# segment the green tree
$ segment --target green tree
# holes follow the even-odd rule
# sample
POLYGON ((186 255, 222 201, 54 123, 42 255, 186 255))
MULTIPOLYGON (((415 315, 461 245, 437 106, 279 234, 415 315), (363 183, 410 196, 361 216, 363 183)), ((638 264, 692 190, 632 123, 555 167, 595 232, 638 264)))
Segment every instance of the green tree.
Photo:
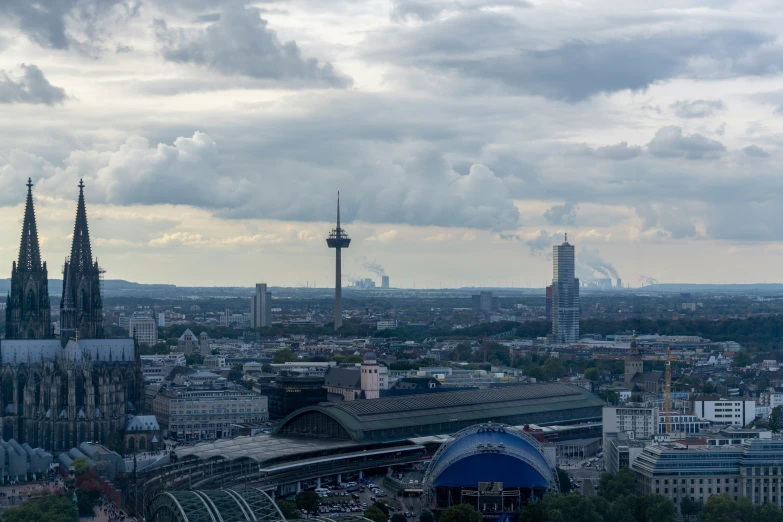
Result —
POLYGON ((74 507, 71 500, 68 495, 50 494, 37 499, 33 499, 23 502, 20 506, 6 509, 2 514, 1 518, 2 522, 28 522, 35 521, 58 522, 78 522, 78 512, 74 507))
POLYGON ((470 504, 460 504, 458 505, 453 505, 444 510, 438 519, 438 522, 482 522, 483 520, 481 513, 477 512, 470 504))
MULTIPOLYGON (((636 497, 629 495, 621 495, 614 500, 604 512, 606 521, 609 522, 636 522, 636 515, 637 501, 636 497)), ((603 496, 599 498, 604 498, 604 501, 608 503, 603 496)))
POLYGON ((681 515, 687 519, 689 519, 699 514, 703 506, 701 502, 694 501, 687 497, 684 497, 680 503, 680 511, 681 515))
POLYGON ((90 492, 80 489, 76 489, 77 499, 77 505, 78 511, 80 516, 91 517, 95 515, 94 508, 94 500, 89 493, 90 492))
POLYGON ((770 503, 766 503, 760 506, 755 506, 755 518, 754 522, 783 522, 783 510, 774 504, 770 503))
POLYGON ((620 496, 634 496, 636 490, 634 473, 629 468, 623 468, 617 473, 605 473, 601 474, 599 485, 599 494, 608 501, 612 502, 620 496))
POLYGON ((529 501, 524 507, 519 518, 519 522, 540 522, 546 519, 546 515, 544 505, 542 502, 536 501, 529 501))
POLYGON ((364 512, 364 516, 374 522, 387 522, 387 518, 383 511, 380 510, 376 505, 372 505, 364 512))
POLYGON ((292 502, 283 500, 276 501, 276 503, 284 517, 287 519, 297 519, 302 517, 301 512, 297 508, 296 504, 292 502))
POLYGON ((591 381, 596 382, 600 380, 600 373, 598 369, 596 368, 589 368, 585 370, 584 375, 585 379, 587 379, 591 381))
POLYGON ((186 364, 189 365, 199 365, 203 364, 204 360, 204 356, 196 354, 189 354, 191 355, 186 355, 186 364))
POLYGON ((73 461, 74 472, 77 477, 82 474, 86 472, 89 468, 89 463, 87 457, 80 457, 73 461))
POLYGON ((373 503, 373 505, 383 512, 387 519, 390 513, 390 506, 383 501, 380 501, 373 503))
POLYGON ((407 517, 404 515, 400 513, 394 513, 391 517, 391 518, 390 522, 407 522, 407 517))
POLYGON ((307 513, 312 514, 316 511, 320 503, 319 496, 313 491, 301 491, 296 495, 295 500, 297 508, 302 511, 306 511, 307 513))
POLYGON ((271 373, 273 372, 273 368, 270 363, 266 363, 262 365, 262 371, 265 373, 271 373))
POLYGON ((233 370, 241 372, 243 371, 243 365, 239 363, 232 365, 231 368, 233 370))
POLYGON ((109 450, 114 451, 120 455, 120 456, 124 456, 125 447, 122 434, 116 431, 111 433, 107 439, 106 446, 109 450))
POLYGON ((282 364, 288 362, 293 362, 298 360, 298 356, 291 350, 286 348, 276 351, 273 357, 273 363, 278 364, 282 364))
POLYGON ((768 425, 769 429, 774 433, 779 433, 780 429, 781 420, 780 407, 775 407, 772 411, 769 418, 768 425))
POLYGON ((473 351, 471 345, 468 343, 459 343, 455 348, 449 358, 452 360, 463 362, 471 362, 473 357, 473 351))
POLYGON ((571 490, 571 486, 570 477, 567 472, 558 467, 557 470, 558 480, 560 484, 560 492, 567 495, 571 490))
POLYGON ((421 514, 419 518, 421 522, 435 522, 434 519, 433 513, 428 509, 424 509, 421 514))
POLYGON ((603 522, 603 518, 589 498, 577 493, 572 492, 566 495, 552 494, 546 495, 543 501, 547 521, 554 522, 603 522))
POLYGON ((668 498, 659 494, 647 494, 637 499, 636 518, 637 522, 675 522, 676 518, 676 508, 673 502, 668 498))
POLYGON ((743 497, 738 501, 733 500, 728 494, 712 495, 704 505, 699 514, 698 522, 751 522, 754 512, 753 506, 747 498, 743 497))
POLYGON ((750 354, 745 350, 740 350, 733 356, 733 366, 742 368, 748 366, 752 363, 752 358, 750 354))
POLYGON ((561 359, 557 357, 548 357, 542 366, 544 371, 550 376, 555 377, 561 376, 566 372, 565 367, 561 359))

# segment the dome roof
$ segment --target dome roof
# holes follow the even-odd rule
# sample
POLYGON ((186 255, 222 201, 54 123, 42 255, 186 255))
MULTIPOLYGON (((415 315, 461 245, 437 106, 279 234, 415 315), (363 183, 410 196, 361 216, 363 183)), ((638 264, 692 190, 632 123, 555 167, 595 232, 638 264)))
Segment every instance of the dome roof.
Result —
POLYGON ((367 362, 373 362, 377 361, 377 355, 373 352, 367 352, 364 356, 364 361, 367 362))
POLYGON ((475 488, 478 482, 502 482, 505 489, 516 488, 529 488, 558 489, 556 475, 537 441, 530 436, 508 426, 490 423, 470 427, 456 434, 452 440, 441 448, 435 456, 425 477, 425 484, 432 488, 441 487, 456 487, 475 488))

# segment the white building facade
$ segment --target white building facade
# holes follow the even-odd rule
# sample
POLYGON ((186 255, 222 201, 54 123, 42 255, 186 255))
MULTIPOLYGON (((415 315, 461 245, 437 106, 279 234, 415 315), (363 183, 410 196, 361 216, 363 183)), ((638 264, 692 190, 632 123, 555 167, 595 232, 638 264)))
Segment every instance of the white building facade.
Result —
POLYGON ((129 337, 133 338, 135 337, 140 344, 145 344, 152 346, 158 343, 158 334, 156 321, 151 317, 131 317, 128 324, 129 332, 129 337))
POLYGON ((698 417, 718 423, 731 424, 731 425, 744 427, 751 423, 756 417, 756 406, 755 401, 751 400, 723 399, 705 399, 701 400, 694 400, 694 412, 698 417))

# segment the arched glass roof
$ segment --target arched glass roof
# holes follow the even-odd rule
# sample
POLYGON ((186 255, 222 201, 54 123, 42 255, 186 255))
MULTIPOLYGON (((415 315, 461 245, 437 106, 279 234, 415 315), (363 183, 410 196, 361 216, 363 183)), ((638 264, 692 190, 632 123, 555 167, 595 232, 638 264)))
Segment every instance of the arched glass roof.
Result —
MULTIPOLYGON (((173 491, 163 492, 154 498, 149 509, 151 522, 286 522, 286 520, 271 497, 261 489, 249 488, 243 489, 173 491)), ((315 517, 305 520, 291 519, 287 522, 336 522, 332 519, 324 517, 315 517)), ((340 522, 371 522, 368 518, 358 516, 340 517, 340 522)))

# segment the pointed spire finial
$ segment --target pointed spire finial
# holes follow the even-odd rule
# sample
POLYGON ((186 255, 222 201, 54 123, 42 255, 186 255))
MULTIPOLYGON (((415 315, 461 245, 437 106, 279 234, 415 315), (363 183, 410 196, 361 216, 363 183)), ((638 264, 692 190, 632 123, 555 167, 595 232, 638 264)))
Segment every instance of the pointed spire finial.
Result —
POLYGON ((83 179, 80 178, 79 186, 80 190, 80 195, 81 193, 82 195, 84 186, 83 179))
POLYGON ((28 193, 31 193, 31 189, 33 185, 31 178, 30 176, 28 179, 27 188, 28 186, 28 193))
POLYGON ((565 232, 565 243, 568 243, 568 234, 569 233, 565 232))

